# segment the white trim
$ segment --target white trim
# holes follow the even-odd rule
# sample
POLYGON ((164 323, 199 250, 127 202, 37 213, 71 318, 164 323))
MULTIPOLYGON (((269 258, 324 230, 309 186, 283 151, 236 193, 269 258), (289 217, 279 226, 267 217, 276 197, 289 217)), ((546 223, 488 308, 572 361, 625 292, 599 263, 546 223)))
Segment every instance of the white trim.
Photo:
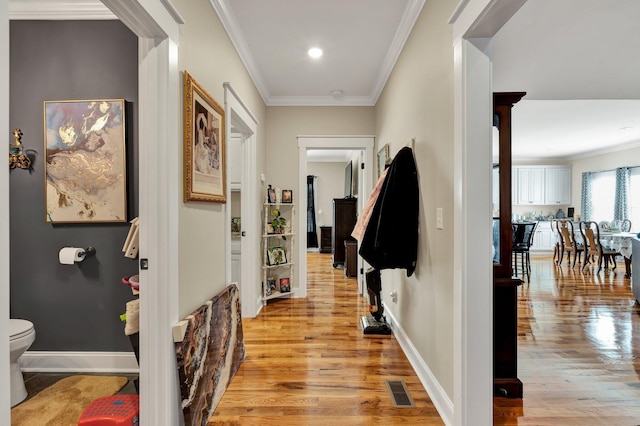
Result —
POLYGON ((253 56, 235 16, 232 9, 226 0, 210 0, 211 4, 218 16, 240 58, 243 63, 262 98, 265 102, 270 97, 268 89, 253 56))
POLYGON ((179 74, 177 66, 177 45, 169 39, 159 40, 139 38, 140 57, 139 135, 140 171, 140 258, 149 258, 149 270, 140 270, 141 285, 152 282, 153 291, 142 293, 140 299, 140 360, 141 418, 145 419, 145 424, 162 425, 175 425, 181 415, 176 403, 177 375, 173 374, 177 370, 174 345, 171 334, 167 332, 178 320, 179 283, 178 262, 178 208, 180 204, 181 182, 179 145, 174 142, 180 140, 179 123, 175 118, 180 116, 179 102, 179 74))
MULTIPOLYGON (((454 71, 454 307, 454 400, 454 424, 458 426, 492 424, 493 354, 492 342, 493 328, 492 273, 490 255, 477 256, 477 252, 471 252, 471 247, 484 246, 488 247, 492 244, 491 231, 491 204, 481 195, 490 192, 492 175, 482 159, 487 159, 486 164, 490 164, 491 154, 492 93, 491 78, 491 60, 486 54, 474 46, 470 37, 492 37, 523 4, 526 0, 469 0, 466 4, 458 6, 450 21, 453 25, 454 71)), ((491 40, 482 40, 484 46, 491 40)))
POLYGON ((443 421, 447 425, 452 425, 454 417, 454 404, 438 381, 436 377, 424 361, 424 357, 419 353, 406 333, 394 316, 391 310, 385 310, 390 325, 396 339, 417 375, 443 421))
POLYGON ((461 65, 455 69, 454 92, 456 101, 461 96, 461 102, 455 102, 454 119, 454 211, 454 367, 454 401, 456 409, 454 425, 491 424, 493 415, 492 407, 493 371, 492 319, 493 293, 491 252, 486 250, 479 256, 476 247, 490 247, 492 243, 492 213, 491 200, 484 195, 491 192, 491 112, 492 108, 490 60, 468 41, 464 40, 454 46, 454 64, 461 65), (476 114, 479 110, 485 114, 476 114))
POLYGON ((135 374, 139 372, 138 364, 134 352, 79 352, 57 351, 27 351, 20 357, 19 361, 22 371, 27 372, 48 372, 91 373, 110 373, 135 374))
MULTIPOLYGON (((0 169, 0 220, 0 336, 9 336, 10 299, 10 203, 9 168, 5 166, 0 169)), ((9 52, 10 48, 9 37, 9 8, 7 2, 0 2, 0 95, 2 99, 0 103, 0 135, 10 135, 9 124, 9 95, 10 91, 9 78, 9 52)), ((10 416, 11 399, 10 394, 9 351, 10 353, 9 339, 3 338, 0 342, 0 383, 4 384, 0 389, 0 424, 11 425, 10 416)), ((22 170, 13 170, 20 172, 27 172, 22 170)))
POLYGON ((118 19, 107 7, 98 0, 72 1, 67 0, 27 1, 9 0, 9 18, 12 20, 113 20, 118 19))
MULTIPOLYGON (((297 135, 299 151, 299 194, 306 194, 307 154, 307 149, 342 149, 365 150, 364 159, 365 168, 362 174, 363 192, 367 198, 373 189, 373 184, 375 164, 374 157, 375 136, 371 135, 331 136, 307 136, 297 135)), ((296 274, 296 280, 299 284, 298 290, 293 297, 305 298, 307 294, 307 285, 306 280, 307 264, 306 259, 307 247, 306 220, 307 198, 301 195, 298 199, 299 212, 298 217, 298 232, 299 236, 296 240, 298 245, 298 266, 296 274)))
POLYGON ((181 170, 179 162, 181 145, 175 143, 180 137, 181 124, 177 117, 181 117, 180 80, 178 57, 179 23, 166 7, 167 0, 125 0, 103 0, 138 37, 139 85, 139 179, 140 257, 149 259, 149 270, 139 270, 141 284, 150 283, 153 290, 140 294, 140 414, 141 424, 159 426, 172 426, 180 423, 182 416, 176 392, 179 388, 174 344, 169 330, 178 321, 179 281, 178 242, 179 208, 181 201, 181 170))
POLYGON ((426 0, 410 0, 404 12, 400 23, 382 64, 377 78, 373 86, 374 90, 372 96, 374 106, 383 90, 390 75, 393 70, 407 40, 421 12, 426 0))
POLYGON ((346 96, 337 98, 330 96, 272 96, 264 102, 269 106, 375 106, 376 99, 371 96, 346 96))
MULTIPOLYGON (((242 134, 243 158, 243 169, 241 199, 242 232, 246 235, 241 238, 241 267, 242 275, 240 283, 240 292, 242 311, 242 317, 255 317, 261 308, 253 303, 255 299, 260 299, 259 261, 258 257, 261 231, 259 233, 260 207, 260 200, 257 193, 256 182, 257 131, 258 121, 230 84, 226 81, 223 85, 225 90, 224 97, 226 120, 226 140, 230 141, 232 127, 242 134)), ((229 225, 225 228, 226 254, 226 281, 231 283, 231 233, 229 225)), ((226 223, 231 224, 231 203, 228 202, 225 207, 226 223)), ((231 195, 230 184, 227 189, 227 194, 229 201, 231 195)), ((230 171, 227 167, 227 176, 230 171)))
POLYGON ((381 65, 380 71, 373 85, 370 96, 348 96, 341 98, 336 98, 329 96, 306 96, 300 97, 278 96, 271 96, 269 89, 258 66, 234 14, 227 0, 209 0, 212 6, 216 12, 236 50, 261 96, 267 106, 374 106, 386 83, 424 5, 427 0, 409 0, 393 39, 381 65))

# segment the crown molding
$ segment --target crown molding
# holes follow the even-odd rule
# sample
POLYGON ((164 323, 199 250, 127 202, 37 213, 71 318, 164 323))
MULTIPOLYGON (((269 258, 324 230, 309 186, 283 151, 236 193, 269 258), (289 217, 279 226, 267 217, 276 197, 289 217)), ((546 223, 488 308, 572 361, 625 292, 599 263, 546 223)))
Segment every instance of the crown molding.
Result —
POLYGON ((218 16, 240 58, 254 83, 264 102, 268 104, 269 92, 262 76, 257 66, 232 9, 226 0, 210 0, 211 4, 218 16))
POLYGON ((9 3, 9 20, 114 20, 118 18, 99 0, 85 0, 81 1, 61 0, 23 0, 19 1, 11 0, 9 3))
POLYGON ((373 88, 372 98, 374 106, 384 88, 389 77, 394 68, 399 57, 421 12, 426 0, 410 0, 406 8, 388 51, 383 62, 373 88))
POLYGON ((236 50, 261 96, 266 105, 271 106, 374 106, 386 83, 424 5, 427 0, 409 0, 400 23, 393 40, 383 62, 370 96, 344 97, 336 98, 329 96, 290 97, 286 96, 271 96, 260 71, 257 66, 231 7, 226 0, 209 0, 220 19, 236 50))
POLYGON ((345 96, 336 98, 331 96, 273 96, 264 102, 269 106, 374 106, 374 100, 368 96, 345 96))

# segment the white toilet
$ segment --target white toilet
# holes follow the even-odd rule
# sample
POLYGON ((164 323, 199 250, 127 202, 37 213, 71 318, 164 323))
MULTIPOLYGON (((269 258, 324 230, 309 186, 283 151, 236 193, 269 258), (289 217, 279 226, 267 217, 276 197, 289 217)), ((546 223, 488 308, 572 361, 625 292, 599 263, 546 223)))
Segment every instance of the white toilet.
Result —
POLYGON ((27 392, 25 387, 23 375, 18 361, 20 357, 32 344, 35 340, 35 332, 33 324, 29 321, 21 319, 10 319, 10 378, 11 400, 11 407, 12 407, 23 401, 27 396, 27 392))

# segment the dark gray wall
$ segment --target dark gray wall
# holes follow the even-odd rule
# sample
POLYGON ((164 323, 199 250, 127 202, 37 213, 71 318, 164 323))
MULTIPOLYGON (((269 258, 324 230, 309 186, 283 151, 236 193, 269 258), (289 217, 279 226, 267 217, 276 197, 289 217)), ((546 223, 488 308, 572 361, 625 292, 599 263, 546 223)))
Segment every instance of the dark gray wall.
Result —
MULTIPOLYGON (((138 94, 137 37, 118 21, 11 21, 10 29, 10 129, 21 128, 24 134, 22 140, 25 148, 37 151, 32 172, 16 168, 10 172, 11 318, 25 318, 35 323, 36 339, 30 350, 51 351, 131 351, 131 346, 118 316, 125 311, 125 303, 135 298, 120 279, 138 273, 137 260, 125 258, 121 250, 129 228, 129 224, 75 224, 53 225, 45 222, 44 133, 43 101, 48 100, 77 100, 122 98, 126 100, 128 220, 138 215, 138 173, 137 98, 138 94), (95 247, 98 254, 78 265, 60 265, 57 252, 64 246, 95 247)), ((12 135, 4 135, 7 147, 12 135)))

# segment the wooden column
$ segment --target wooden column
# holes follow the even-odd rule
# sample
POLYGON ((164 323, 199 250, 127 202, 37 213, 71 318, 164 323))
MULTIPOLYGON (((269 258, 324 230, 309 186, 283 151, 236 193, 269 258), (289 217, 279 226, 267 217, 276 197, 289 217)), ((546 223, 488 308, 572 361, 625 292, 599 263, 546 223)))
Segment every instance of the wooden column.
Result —
POLYGON ((523 386, 517 375, 517 287, 523 283, 520 279, 512 276, 511 257, 512 232, 511 221, 512 212, 511 163, 511 108, 526 94, 522 92, 506 92, 504 93, 494 93, 494 124, 497 124, 499 132, 499 201, 500 237, 499 262, 494 263, 493 279, 494 285, 493 342, 494 356, 494 395, 516 398, 523 398, 523 386))

